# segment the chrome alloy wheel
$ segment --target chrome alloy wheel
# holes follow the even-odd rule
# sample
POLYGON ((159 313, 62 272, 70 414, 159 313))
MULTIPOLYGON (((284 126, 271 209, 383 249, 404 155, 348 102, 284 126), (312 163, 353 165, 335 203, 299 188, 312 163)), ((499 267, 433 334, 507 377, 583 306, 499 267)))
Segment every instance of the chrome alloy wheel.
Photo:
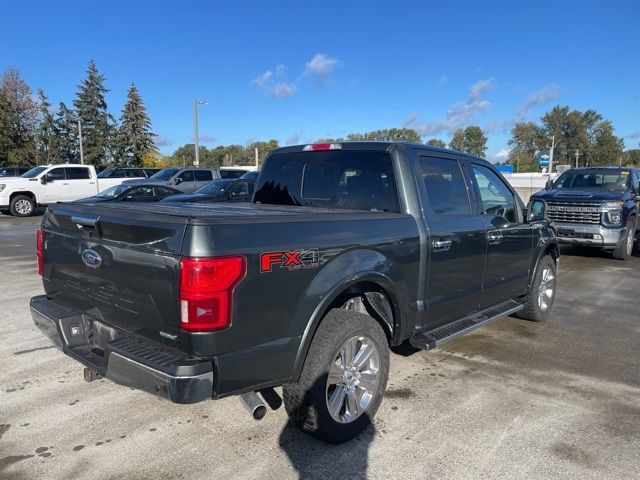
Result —
POLYGON ((25 199, 22 199, 17 201, 14 205, 15 210, 21 215, 27 215, 31 213, 33 208, 31 202, 25 199))
POLYGON ((538 306, 542 312, 546 312, 550 305, 555 292, 555 278, 554 273, 551 267, 547 266, 546 265, 542 273, 542 277, 538 292, 538 306))
POLYGON ((357 419, 365 412, 372 401, 377 390, 379 379, 380 358, 378 350, 372 340, 365 336, 354 336, 346 341, 337 352, 328 374, 326 389, 326 397, 327 407, 333 419, 340 423, 350 423, 357 419))
POLYGON ((631 256, 633 252, 633 247, 635 238, 634 233, 632 230, 632 228, 628 227, 627 238, 626 247, 628 256, 631 256))

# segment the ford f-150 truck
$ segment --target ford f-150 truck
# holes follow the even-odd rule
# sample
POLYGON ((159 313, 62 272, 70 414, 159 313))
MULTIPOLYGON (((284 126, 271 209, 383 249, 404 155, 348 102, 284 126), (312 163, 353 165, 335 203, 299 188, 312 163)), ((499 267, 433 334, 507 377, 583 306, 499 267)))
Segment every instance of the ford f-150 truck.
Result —
POLYGON ((534 194, 531 199, 544 199, 548 206, 548 217, 556 224, 559 243, 573 244, 596 247, 611 251, 614 258, 624 260, 628 259, 633 252, 636 233, 640 225, 637 219, 640 206, 640 169, 611 167, 595 168, 573 168, 565 172, 545 190, 534 194))
POLYGON ((0 178, 0 211, 21 217, 32 216, 37 206, 43 206, 58 202, 71 201, 95 195, 109 188, 122 183, 125 178, 111 177, 99 178, 93 166, 74 164, 63 164, 60 165, 37 166, 20 176, 13 178, 0 178))
POLYGON ((181 404, 238 395, 256 419, 267 412, 261 397, 273 397, 273 387, 282 386, 286 412, 300 428, 319 438, 339 444, 365 429, 381 403, 389 372, 389 348, 406 342, 425 351, 506 314, 536 321, 547 319, 554 300, 559 252, 553 228, 545 217, 545 201, 535 200, 527 208, 492 165, 481 159, 449 150, 408 143, 355 143, 285 147, 272 152, 266 161, 251 204, 129 204, 125 205, 57 204, 47 208, 37 239, 38 266, 46 294, 31 298, 31 314, 37 327, 68 355, 85 365, 85 379, 105 377, 181 404))

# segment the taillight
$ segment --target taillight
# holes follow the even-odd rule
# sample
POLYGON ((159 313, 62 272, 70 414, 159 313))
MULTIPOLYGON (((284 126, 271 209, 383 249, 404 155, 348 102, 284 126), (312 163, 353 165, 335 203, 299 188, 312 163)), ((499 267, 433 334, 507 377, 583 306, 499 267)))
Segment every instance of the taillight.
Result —
POLYGON ((37 230, 37 234, 36 251, 37 257, 38 273, 40 276, 44 276, 44 272, 43 249, 43 229, 41 228, 37 230))
POLYGON ((317 143, 315 144, 306 145, 303 149, 303 151, 318 151, 337 150, 341 150, 343 145, 336 143, 317 143))
POLYGON ((212 331, 227 328, 231 323, 233 290, 246 274, 246 262, 244 257, 239 256, 235 257, 205 258, 182 258, 180 262, 180 325, 183 330, 194 332, 212 331))

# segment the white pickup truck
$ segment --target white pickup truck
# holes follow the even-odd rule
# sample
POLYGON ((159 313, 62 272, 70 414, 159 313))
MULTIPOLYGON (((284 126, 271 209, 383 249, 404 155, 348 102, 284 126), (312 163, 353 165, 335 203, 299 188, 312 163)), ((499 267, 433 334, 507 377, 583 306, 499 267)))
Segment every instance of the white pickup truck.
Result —
POLYGON ((37 166, 27 172, 20 177, 0 179, 0 212, 9 213, 15 216, 24 217, 32 215, 36 207, 63 201, 71 201, 96 195, 106 189, 119 184, 128 178, 98 178, 95 168, 91 166, 75 164, 64 164, 60 165, 37 166))

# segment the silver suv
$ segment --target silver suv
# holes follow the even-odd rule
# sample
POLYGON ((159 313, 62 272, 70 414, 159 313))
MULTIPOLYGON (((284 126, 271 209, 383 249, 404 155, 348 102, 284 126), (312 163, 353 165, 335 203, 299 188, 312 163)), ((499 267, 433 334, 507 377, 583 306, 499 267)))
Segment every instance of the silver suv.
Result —
POLYGON ((175 167, 168 167, 156 173, 147 179, 133 180, 126 180, 122 184, 132 184, 139 183, 165 185, 171 186, 185 193, 191 193, 212 180, 221 179, 218 169, 190 167, 185 168, 175 167))

